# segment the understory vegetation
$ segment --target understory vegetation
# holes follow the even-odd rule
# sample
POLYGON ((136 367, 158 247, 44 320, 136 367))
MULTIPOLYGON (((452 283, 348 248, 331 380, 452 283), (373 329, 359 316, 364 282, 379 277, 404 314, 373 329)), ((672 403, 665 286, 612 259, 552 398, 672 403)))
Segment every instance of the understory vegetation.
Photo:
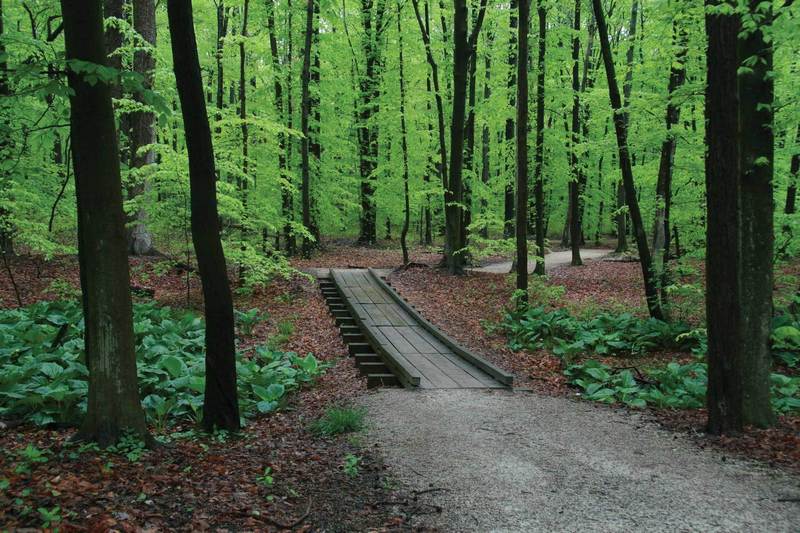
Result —
MULTIPOLYGON (((706 329, 678 321, 667 322, 650 317, 644 318, 631 313, 593 312, 583 308, 583 317, 576 317, 567 308, 550 305, 524 304, 516 297, 498 325, 492 326, 504 333, 511 350, 548 350, 563 361, 565 375, 570 383, 579 389, 583 398, 604 403, 619 403, 640 408, 649 406, 663 408, 697 409, 706 406, 707 368, 705 361, 708 343, 706 329), (654 363, 651 354, 674 354, 693 359, 687 362, 654 363), (637 364, 637 359, 644 360, 644 364, 637 364)), ((773 409, 779 413, 800 412, 800 316, 797 312, 797 295, 787 307, 778 311, 774 317, 771 344, 775 367, 786 373, 774 372, 770 375, 773 409)), ((556 287, 542 285, 538 300, 549 300, 562 291, 556 287)))
MULTIPOLYGON (((86 412, 88 371, 86 366, 83 335, 84 325, 80 303, 76 301, 43 301, 24 308, 0 310, 0 419, 22 419, 37 425, 76 425, 86 412)), ((135 305, 134 310, 138 379, 142 401, 148 421, 160 429, 177 421, 201 421, 205 380, 204 353, 205 322, 197 314, 148 303, 135 305)), ((238 352, 237 367, 240 410, 244 418, 273 411, 279 407, 287 394, 320 376, 326 367, 310 353, 303 357, 291 352, 285 352, 262 345, 238 352)), ((256 317, 253 311, 239 314, 241 330, 251 331, 256 317)))

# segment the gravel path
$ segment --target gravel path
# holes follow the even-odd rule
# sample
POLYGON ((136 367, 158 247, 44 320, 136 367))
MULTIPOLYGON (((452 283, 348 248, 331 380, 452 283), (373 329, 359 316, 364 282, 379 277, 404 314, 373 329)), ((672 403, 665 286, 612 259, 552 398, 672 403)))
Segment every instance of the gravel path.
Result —
MULTIPOLYGON (((546 270, 559 266, 568 265, 571 263, 571 250, 558 251, 552 252, 545 255, 545 266, 546 270)), ((468 269, 476 272, 501 273, 509 273, 512 265, 512 261, 505 261, 503 262, 491 263, 485 266, 468 269)), ((608 249, 581 249, 581 257, 583 261, 597 259, 609 254, 612 251, 608 249)), ((529 272, 532 272, 535 267, 535 262, 529 262, 529 272)))
POLYGON ((800 479, 747 462, 726 459, 719 452, 701 450, 693 443, 642 420, 641 416, 562 398, 546 397, 523 392, 451 390, 415 391, 384 389, 360 399, 369 412, 370 428, 366 439, 381 450, 392 474, 419 494, 419 502, 443 507, 441 514, 421 512, 413 518, 412 525, 437 527, 445 531, 649 531, 800 531, 800 479))

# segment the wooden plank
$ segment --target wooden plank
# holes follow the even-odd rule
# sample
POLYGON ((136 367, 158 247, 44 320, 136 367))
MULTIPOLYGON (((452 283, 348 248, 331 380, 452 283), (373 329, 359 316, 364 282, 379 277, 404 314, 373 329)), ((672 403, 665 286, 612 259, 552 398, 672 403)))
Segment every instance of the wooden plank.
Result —
POLYGON ((381 308, 376 304, 361 304, 366 314, 369 318, 373 326, 379 326, 390 325, 390 320, 386 316, 381 308))
POLYGON ((402 326, 396 328, 399 333, 410 343, 411 343, 418 352, 422 354, 436 354, 440 352, 433 346, 411 326, 402 326))
POLYGON ((451 353, 444 354, 440 356, 450 361, 461 368, 465 372, 482 383, 484 387, 503 387, 499 383, 486 373, 459 357, 455 354, 451 353))
POLYGON ((487 386, 480 380, 470 374, 466 370, 449 359, 440 354, 433 355, 429 354, 425 356, 444 373, 446 374, 461 387, 468 388, 483 388, 487 386))
POLYGON ((424 355, 420 354, 416 355, 406 355, 406 359, 416 368, 419 373, 431 382, 431 388, 461 388, 458 382, 444 372, 439 368, 424 355))
POLYGON ((444 354, 449 353, 453 353, 451 349, 442 342, 421 326, 416 325, 411 328, 427 342, 436 349, 437 352, 444 354))
POLYGON ((419 355, 419 351, 399 333, 395 327, 391 326, 381 326, 379 329, 393 346, 402 354, 415 354, 419 355))

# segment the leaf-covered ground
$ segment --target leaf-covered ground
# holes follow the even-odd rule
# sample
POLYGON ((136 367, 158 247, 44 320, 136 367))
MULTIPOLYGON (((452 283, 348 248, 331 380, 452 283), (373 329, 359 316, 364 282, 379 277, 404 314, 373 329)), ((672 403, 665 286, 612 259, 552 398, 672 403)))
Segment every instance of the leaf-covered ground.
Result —
MULTIPOLYGON (((417 495, 402 488, 383 467, 379 450, 365 449, 356 437, 323 438, 313 435, 307 428, 329 405, 342 404, 366 392, 364 380, 359 378, 314 283, 299 277, 289 281, 276 281, 264 289, 236 296, 237 310, 256 308, 269 313, 269 318, 256 326, 251 335, 238 339, 243 348, 280 336, 284 323, 293 323, 293 329, 280 348, 304 354, 308 352, 335 364, 315 386, 295 394, 281 412, 254 420, 238 438, 183 437, 169 442, 132 460, 123 454, 100 454, 65 444, 73 429, 40 429, 24 426, 0 429, 0 524, 4 527, 40 527, 55 515, 62 530, 208 529, 213 528, 274 530, 295 524, 297 529, 340 531, 405 528, 410 515, 437 511, 417 504, 417 495), (353 478, 343 470, 347 455, 360 456, 359 474, 353 478), (258 481, 267 467, 271 469, 272 486, 258 481), (47 451, 39 458, 28 446, 47 451)), ((454 278, 435 268, 440 257, 435 250, 413 249, 412 260, 420 264, 391 274, 391 283, 428 318, 453 337, 518 376, 517 385, 545 394, 576 396, 563 374, 562 361, 545 350, 516 353, 507 348, 504 336, 489 327, 499 321, 514 289, 512 276, 476 273, 454 278)), ((644 312, 639 264, 597 261, 580 268, 554 268, 547 283, 534 285, 537 296, 589 315, 597 309, 644 312)), ((695 436, 699 447, 712 446, 800 471, 800 419, 783 417, 779 428, 748 432, 740 438, 712 439, 702 433, 705 414, 702 410, 649 410, 650 414, 667 428, 695 436)), ((200 283, 194 272, 180 264, 160 259, 132 259, 132 283, 144 296, 176 308, 201 308, 200 283)), ((74 258, 57 258, 48 262, 20 256, 9 261, 24 304, 77 295, 78 265, 74 258)), ((400 252, 390 248, 360 248, 344 243, 333 243, 310 259, 293 261, 294 267, 395 267, 401 263, 400 252)), ((643 358, 608 357, 601 360, 613 366, 655 366, 690 357, 685 354, 655 353, 643 358)), ((0 306, 16 306, 16 297, 5 271, 0 276, 0 306)), ((682 297, 688 319, 703 303, 689 290, 682 297)), ((788 269, 779 283, 785 292, 794 286, 791 276, 799 273, 788 269)), ((683 281, 702 281, 702 269, 695 267, 683 281)), ((184 425, 169 432, 192 430, 184 425)))
MULTIPOLYGON (((257 325, 251 336, 239 338, 239 347, 262 343, 278 334, 281 323, 290 321, 295 329, 280 348, 304 354, 310 352, 334 365, 314 386, 295 394, 281 412, 253 420, 239 437, 210 437, 199 434, 170 439, 166 435, 193 430, 187 425, 174 427, 159 436, 168 442, 149 452, 130 447, 117 454, 99 453, 66 443, 74 430, 70 428, 43 429, 25 426, 0 428, 0 528, 44 527, 49 517, 57 517, 60 530, 202 530, 210 528, 276 530, 295 524, 298 530, 351 531, 402 525, 401 507, 386 506, 385 502, 406 499, 383 469, 378 455, 360 446, 356 437, 325 438, 311 434, 308 426, 331 405, 343 404, 366 391, 365 381, 358 376, 315 284, 300 278, 289 281, 278 281, 252 295, 236 297, 236 309, 258 308, 269 313, 269 319, 257 325), (350 477, 342 468, 348 454, 360 457, 358 476, 350 477), (257 481, 267 467, 271 469, 272 485, 257 481)), ((65 297, 77 289, 78 275, 74 258, 59 258, 48 263, 22 257, 10 261, 24 303, 65 297)), ((154 291, 158 302, 187 308, 186 271, 160 260, 132 260, 132 285, 154 291)), ((15 306, 16 299, 6 274, 0 277, 0 300, 3 306, 15 306)), ((200 306, 199 282, 190 271, 189 307, 200 306)))

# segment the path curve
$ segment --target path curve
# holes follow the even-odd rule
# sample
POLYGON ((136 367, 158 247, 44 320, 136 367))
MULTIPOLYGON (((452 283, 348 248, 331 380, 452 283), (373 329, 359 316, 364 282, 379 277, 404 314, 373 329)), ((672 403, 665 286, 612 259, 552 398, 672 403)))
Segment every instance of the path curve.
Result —
MULTIPOLYGON (((571 251, 569 250, 551 252, 545 255, 545 268, 548 270, 560 266, 569 265, 571 262, 571 251)), ((502 261, 478 267, 470 268, 470 271, 491 273, 506 274, 511 271, 512 261, 502 261)), ((609 249, 581 249, 581 256, 584 261, 602 258, 613 251, 609 249)), ((535 267, 535 262, 531 261, 528 266, 531 273, 535 267)))
POLYGON ((423 513, 412 518, 412 526, 433 527, 443 531, 498 531, 506 532, 565 531, 775 531, 797 531, 800 521, 800 478, 746 462, 726 458, 718 451, 702 450, 682 436, 670 433, 642 419, 642 415, 611 409, 569 399, 516 392, 455 390, 439 391, 382 390, 359 399, 369 412, 370 427, 366 444, 378 446, 392 474, 412 490, 419 491, 419 503, 441 506, 442 513, 423 513))

